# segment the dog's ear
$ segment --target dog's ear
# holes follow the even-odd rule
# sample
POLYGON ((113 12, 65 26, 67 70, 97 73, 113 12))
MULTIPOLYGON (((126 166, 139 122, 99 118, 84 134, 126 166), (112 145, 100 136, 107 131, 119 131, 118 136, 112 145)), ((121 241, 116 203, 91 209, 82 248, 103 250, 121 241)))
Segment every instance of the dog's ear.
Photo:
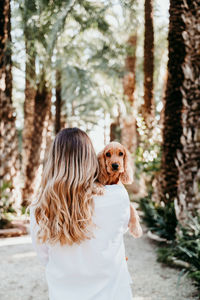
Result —
POLYGON ((104 151, 102 151, 98 154, 97 159, 98 157, 99 167, 99 171, 98 180, 101 184, 105 185, 106 184, 108 180, 108 176, 105 162, 104 151))
POLYGON ((131 155, 129 151, 124 147, 124 172, 120 175, 120 179, 123 184, 131 184, 133 181, 133 169, 131 155))

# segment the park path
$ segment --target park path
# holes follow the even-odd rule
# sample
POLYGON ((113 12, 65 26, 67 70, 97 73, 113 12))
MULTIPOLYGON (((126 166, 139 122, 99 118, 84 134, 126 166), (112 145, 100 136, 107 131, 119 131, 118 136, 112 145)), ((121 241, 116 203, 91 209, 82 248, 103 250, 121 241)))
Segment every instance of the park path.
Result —
MULTIPOLYGON (((189 279, 182 277, 178 285, 179 271, 166 267, 164 267, 156 261, 155 246, 145 235, 139 239, 132 238, 128 232, 125 236, 126 254, 128 257, 128 266, 133 282, 133 300, 190 300, 199 299, 195 295, 195 289, 189 279)), ((44 270, 40 265, 31 244, 31 240, 29 235, 13 238, 0 239, 0 300, 47 300, 48 298, 47 286, 45 281, 44 270)))

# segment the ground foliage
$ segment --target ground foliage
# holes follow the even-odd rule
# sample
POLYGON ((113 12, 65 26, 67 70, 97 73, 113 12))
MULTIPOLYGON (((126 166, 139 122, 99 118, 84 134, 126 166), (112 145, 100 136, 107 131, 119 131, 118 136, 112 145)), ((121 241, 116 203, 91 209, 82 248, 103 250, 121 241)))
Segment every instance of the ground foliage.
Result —
POLYGON ((15 209, 13 207, 13 203, 11 200, 10 194, 12 189, 12 185, 11 182, 7 182, 5 181, 1 184, 0 191, 0 229, 5 228, 10 226, 11 216, 11 214, 15 213, 15 209))
POLYGON ((157 250, 158 260, 160 262, 168 264, 171 266, 181 268, 180 276, 187 275, 193 279, 196 285, 200 290, 200 216, 190 217, 188 224, 183 227, 182 225, 178 223, 176 216, 173 202, 165 204, 164 202, 159 204, 151 200, 151 193, 145 198, 140 199, 140 207, 144 213, 143 219, 146 224, 151 231, 158 236, 167 240, 166 243, 162 242, 157 250))
POLYGON ((154 233, 156 233, 159 237, 164 238, 168 240, 174 240, 175 238, 177 221, 174 208, 174 204, 173 203, 163 204, 165 203, 159 204, 154 202, 150 200, 152 198, 150 197, 145 197, 147 198, 142 198, 140 201, 140 206, 144 213, 144 215, 143 219, 147 225, 150 230, 154 233))
POLYGON ((173 261, 180 260, 180 262, 178 261, 181 265, 181 262, 186 262, 185 266, 182 264, 184 266, 182 271, 192 278, 199 289, 200 289, 200 216, 195 216, 197 217, 191 218, 190 222, 187 227, 179 226, 178 232, 174 241, 173 239, 173 243, 166 247, 162 247, 158 249, 158 261, 166 263, 173 265, 173 261))

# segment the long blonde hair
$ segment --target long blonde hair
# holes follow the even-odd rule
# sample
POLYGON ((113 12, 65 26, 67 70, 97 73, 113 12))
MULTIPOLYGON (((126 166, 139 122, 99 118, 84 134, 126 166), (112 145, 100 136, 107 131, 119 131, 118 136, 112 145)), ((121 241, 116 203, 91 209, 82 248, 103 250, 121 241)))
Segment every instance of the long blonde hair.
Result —
POLYGON ((57 134, 49 152, 48 158, 43 172, 43 176, 37 202, 32 205, 36 206, 35 211, 35 216, 39 229, 37 235, 38 241, 43 243, 48 241, 51 245, 59 241, 61 245, 67 244, 71 246, 74 242, 79 244, 83 241, 92 237, 92 229, 94 226, 92 219, 94 208, 93 198, 94 184, 99 172, 98 161, 92 144, 87 134, 83 131, 77 128, 68 128, 62 130, 57 134))

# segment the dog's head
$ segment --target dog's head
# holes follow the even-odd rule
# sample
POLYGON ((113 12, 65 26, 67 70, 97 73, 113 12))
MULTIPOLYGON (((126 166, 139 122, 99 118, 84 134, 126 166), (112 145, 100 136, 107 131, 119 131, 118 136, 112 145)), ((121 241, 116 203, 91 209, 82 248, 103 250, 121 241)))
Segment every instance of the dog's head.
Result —
POLYGON ((99 153, 98 156, 100 171, 98 179, 99 182, 105 185, 109 182, 112 182, 112 177, 115 181, 117 177, 123 184, 131 184, 133 180, 133 171, 131 163, 131 157, 129 152, 124 146, 117 142, 110 142, 104 149, 104 150, 99 153))

